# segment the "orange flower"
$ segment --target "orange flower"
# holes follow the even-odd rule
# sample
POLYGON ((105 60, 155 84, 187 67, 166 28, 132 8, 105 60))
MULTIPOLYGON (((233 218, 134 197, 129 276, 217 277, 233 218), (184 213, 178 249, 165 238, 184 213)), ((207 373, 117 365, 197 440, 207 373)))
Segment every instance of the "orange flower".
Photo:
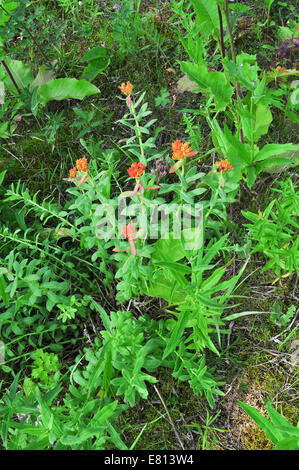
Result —
POLYGON ((186 157, 191 157, 197 154, 199 152, 195 151, 192 151, 190 147, 188 142, 184 143, 183 143, 179 140, 175 140, 172 144, 173 153, 172 155, 172 159, 175 160, 182 160, 186 157))
POLYGON ((69 170, 69 178, 72 179, 76 178, 77 173, 77 169, 75 168, 73 168, 69 170))
POLYGON ((199 152, 197 151, 192 151, 190 147, 188 142, 184 143, 183 143, 179 140, 175 140, 172 144, 173 153, 172 154, 172 158, 173 160, 177 160, 177 163, 170 168, 169 172, 170 174, 176 172, 177 169, 184 165, 184 159, 187 157, 191 157, 197 154, 199 152))
POLYGON ((137 178, 141 176, 146 168, 146 167, 143 163, 139 162, 134 162, 128 170, 127 170, 130 177, 132 177, 137 178))
POLYGON ((121 90, 121 92, 127 96, 130 96, 132 94, 133 86, 128 80, 127 83, 122 83, 121 86, 117 87, 121 90))
POLYGON ((128 239, 130 247, 129 249, 120 250, 115 248, 112 250, 115 252, 124 252, 130 250, 134 257, 137 253, 136 250, 135 241, 134 243, 135 238, 134 236, 136 232, 136 227, 129 222, 127 225, 123 226, 121 230, 122 230, 123 235, 128 239))
POLYGON ((222 174, 226 172, 226 171, 230 171, 233 167, 234 166, 229 163, 228 159, 226 159, 219 161, 215 162, 218 168, 218 169, 222 174))
POLYGON ((136 227, 129 222, 128 224, 122 227, 122 233, 124 234, 125 238, 131 239, 132 241, 134 234, 135 236, 136 231, 136 227))
POLYGON ((88 162, 86 158, 81 158, 76 161, 76 166, 78 171, 87 172, 88 170, 88 162))

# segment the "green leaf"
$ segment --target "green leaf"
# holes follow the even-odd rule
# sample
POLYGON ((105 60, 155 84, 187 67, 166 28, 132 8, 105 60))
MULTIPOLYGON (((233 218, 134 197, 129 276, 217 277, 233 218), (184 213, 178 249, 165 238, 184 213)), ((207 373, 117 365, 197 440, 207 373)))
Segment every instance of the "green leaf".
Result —
POLYGON ((234 90, 223 72, 208 72, 206 65, 200 64, 194 64, 190 62, 180 62, 182 71, 188 76, 191 81, 195 82, 198 86, 199 90, 209 98, 212 95, 215 101, 215 111, 221 111, 225 110, 226 106, 231 103, 231 101, 234 90))
POLYGON ((92 84, 84 80, 79 80, 72 78, 62 78, 58 79, 55 79, 45 84, 40 87, 40 99, 41 103, 45 104, 51 100, 61 100, 70 98, 75 99, 81 99, 81 100, 87 96, 99 93, 99 89, 92 84))
POLYGON ((7 170, 5 170, 1 172, 0 175, 0 187, 2 184, 7 170))
POLYGON ((196 26, 198 26, 201 33, 206 36, 212 35, 213 37, 216 32, 216 36, 220 35, 219 34, 219 19, 217 5, 217 0, 209 0, 209 2, 202 0, 190 0, 193 5, 196 15, 196 26))
POLYGON ((33 89, 36 87, 39 87, 46 83, 47 83, 55 78, 55 75, 52 69, 47 68, 47 66, 43 65, 39 67, 38 73, 37 75, 31 84, 30 88, 33 89))
POLYGON ((188 321, 189 316, 189 312, 180 312, 179 317, 174 330, 172 333, 170 338, 167 344, 163 354, 162 360, 166 359, 176 348, 179 343, 184 332, 185 327, 188 321))
POLYGON ((7 23, 15 9, 19 6, 19 2, 15 2, 13 1, 11 2, 4 2, 3 8, 4 7, 5 7, 5 11, 1 9, 0 14, 0 27, 3 27, 7 23))
POLYGON ((101 46, 96 46, 87 52, 80 60, 80 62, 87 62, 92 61, 96 59, 105 58, 107 57, 107 52, 105 48, 101 46))
POLYGON ((256 173, 256 169, 252 166, 251 166, 247 168, 247 182, 248 188, 250 188, 251 189, 255 182, 257 174, 256 173))
MULTIPOLYGON (((273 408, 269 402, 266 406, 267 411, 270 418, 274 425, 281 426, 290 426, 291 431, 293 428, 293 426, 289 425, 288 421, 279 413, 273 408)), ((297 431, 297 437, 299 437, 299 428, 297 431)), ((295 430, 297 429, 295 428, 294 428, 295 430)))
POLYGON ((298 149, 298 145, 294 145, 294 144, 289 143, 287 144, 269 144, 265 145, 262 149, 255 154, 254 158, 254 162, 264 160, 274 155, 278 155, 287 152, 294 152, 298 149))
POLYGON ((299 448, 299 440, 296 438, 286 438, 281 440, 280 440, 278 444, 274 447, 274 450, 298 450, 299 448))
POLYGON ((227 321, 229 321, 234 320, 241 317, 249 315, 259 314, 266 313, 270 313, 272 312, 268 312, 252 311, 246 311, 238 313, 229 315, 222 320, 227 321))
MULTIPOLYGON (((170 280, 169 277, 165 277, 163 274, 155 275, 155 278, 150 284, 146 291, 146 294, 153 297, 163 298, 170 303, 178 303, 183 301, 185 297, 185 292, 183 291, 183 287, 186 287, 174 280, 170 280)), ((187 280, 186 283, 187 286, 187 280)))
POLYGON ((269 12, 271 7, 275 0, 265 0, 265 4, 266 2, 268 12, 269 12))
MULTIPOLYGON (((24 65, 22 61, 14 60, 6 57, 5 62, 9 69, 14 79, 18 86, 21 90, 30 86, 34 79, 34 77, 30 69, 24 65)), ((3 80, 5 85, 10 92, 14 95, 18 94, 18 93, 11 79, 7 73, 3 65, 1 65, 0 70, 2 74, 4 73, 5 78, 3 80)))
POLYGON ((169 239, 161 239, 157 241, 154 245, 155 250, 152 255, 153 260, 161 260, 171 262, 175 262, 185 257, 185 251, 183 247, 182 241, 179 239, 174 239, 173 234, 169 234, 169 239))
POLYGON ((259 140, 261 136, 267 133, 271 122, 272 122, 273 118, 272 114, 268 106, 263 105, 259 103, 256 107, 255 114, 254 142, 255 141, 256 142, 259 140))
POLYGON ((277 157, 273 157, 261 162, 256 165, 256 174, 258 175, 260 172, 265 171, 270 173, 274 173, 280 171, 284 166, 288 166, 292 163, 290 159, 290 158, 277 157))
POLYGON ((5 280, 3 276, 0 271, 0 299, 2 299, 5 305, 8 305, 9 303, 9 297, 7 293, 5 292, 7 285, 5 280))
POLYGON ((240 401, 238 401, 238 402, 241 407, 260 428, 264 431, 267 436, 274 444, 278 443, 282 436, 280 432, 276 430, 272 423, 258 412, 256 409, 247 404, 240 401))
POLYGON ((93 81, 99 73, 106 69, 110 63, 110 59, 108 57, 104 57, 99 59, 93 60, 88 64, 83 71, 82 75, 82 79, 83 78, 89 81, 93 81))
POLYGON ((16 375, 13 381, 9 391, 8 398, 11 405, 13 401, 16 395, 16 394, 18 383, 19 378, 21 371, 19 371, 16 375))

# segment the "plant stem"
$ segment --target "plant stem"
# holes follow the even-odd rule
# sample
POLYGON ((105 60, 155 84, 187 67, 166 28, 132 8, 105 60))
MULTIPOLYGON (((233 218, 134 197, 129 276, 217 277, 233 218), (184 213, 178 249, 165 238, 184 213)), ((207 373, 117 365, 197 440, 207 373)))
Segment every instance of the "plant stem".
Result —
POLYGON ((227 29, 229 37, 231 52, 233 62, 236 63, 236 56, 233 39, 232 31, 230 23, 229 14, 228 4, 228 0, 224 0, 223 9, 226 20, 227 25, 227 29))
POLYGON ((141 155, 141 160, 143 160, 142 163, 146 163, 145 161, 143 145, 142 140, 141 133, 134 106, 133 101, 131 101, 131 109, 136 125, 137 131, 137 135, 139 142, 140 149, 141 155))
POLYGON ((21 94, 21 92, 11 72, 8 66, 4 60, 1 61, 1 62, 10 78, 12 82, 18 93, 19 94, 21 94))
MULTIPOLYGON (((224 0, 223 9, 226 20, 227 25, 227 29, 229 37, 231 52, 233 62, 236 64, 236 54, 234 44, 232 31, 230 22, 228 4, 228 0, 224 0)), ((240 87, 240 83, 238 82, 236 83, 236 87, 237 97, 243 98, 242 97, 241 89, 240 87)), ((243 144, 244 144, 244 139, 243 130, 244 129, 240 128, 240 139, 243 144)), ((238 119, 240 123, 240 116, 238 119)))
POLYGON ((225 53, 224 38, 223 25, 223 21, 221 9, 218 3, 217 8, 218 6, 218 12, 220 28, 220 44, 221 48, 222 58, 225 58, 225 53))

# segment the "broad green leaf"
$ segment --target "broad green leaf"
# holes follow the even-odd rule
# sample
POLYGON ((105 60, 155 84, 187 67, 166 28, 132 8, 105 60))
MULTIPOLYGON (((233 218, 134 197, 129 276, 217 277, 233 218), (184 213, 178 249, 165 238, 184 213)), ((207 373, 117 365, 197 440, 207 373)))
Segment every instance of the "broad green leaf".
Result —
MULTIPOLYGON (((166 277, 162 274, 158 274, 155 278, 150 284, 150 285, 146 291, 146 295, 165 299, 168 303, 179 303, 183 301, 185 297, 185 293, 182 289, 186 286, 183 286, 174 280, 170 280, 169 277, 166 277)), ((187 280, 186 283, 187 286, 187 280)))
POLYGON ((87 96, 99 93, 99 89, 92 84, 85 80, 79 80, 72 78, 62 78, 58 79, 55 79, 45 84, 40 87, 40 99, 41 103, 45 104, 51 100, 61 100, 70 98, 73 99, 81 99, 81 100, 87 96))
POLYGON ((155 250, 152 256, 153 260, 162 260, 170 262, 175 262, 185 257, 185 251, 183 247, 182 241, 179 239, 173 239, 173 234, 169 234, 169 239, 160 239, 153 245, 155 250))
MULTIPOLYGON (((26 67, 21 61, 8 58, 5 58, 5 62, 9 69, 16 83, 21 90, 30 86, 34 79, 34 77, 29 67, 26 67)), ((13 95, 19 94, 18 93, 11 79, 7 73, 3 65, 1 65, 0 70, 1 73, 5 72, 5 77, 3 80, 6 87, 13 95)))
POLYGON ((279 172, 284 166, 290 166, 292 162, 290 158, 286 158, 274 157, 273 158, 269 158, 266 160, 257 164, 256 167, 256 174, 258 175, 260 172, 265 171, 271 173, 279 172))
MULTIPOLYGON (((47 436, 45 437, 40 437, 40 439, 33 441, 23 450, 32 450, 36 451, 37 450, 44 450, 48 448, 50 446, 49 441, 49 437, 47 436)), ((41 435, 43 436, 43 434, 41 431, 41 435)))
POLYGON ((229 315, 226 317, 222 319, 225 321, 229 321, 234 320, 241 317, 249 315, 257 315, 265 313, 270 313, 272 312, 268 312, 252 311, 246 311, 242 312, 229 315))
POLYGON ((96 46, 87 52, 80 60, 80 62, 87 62, 102 58, 106 58, 107 56, 107 52, 105 48, 101 46, 96 46))
POLYGON ((185 265, 180 263, 165 261, 157 261, 155 264, 159 265, 157 266, 165 267, 169 268, 171 270, 181 274, 190 274, 192 271, 191 267, 185 265))
POLYGON ((206 36, 212 35, 213 37, 216 32, 216 36, 220 35, 219 34, 219 19, 217 5, 217 0, 209 0, 208 2, 204 0, 191 0, 192 5, 193 3, 194 10, 196 13, 196 24, 199 28, 201 33, 206 36))
POLYGON ((263 105, 259 103, 256 108, 255 117, 254 137, 255 143, 259 140, 261 136, 267 133, 270 125, 273 119, 272 113, 271 112, 268 106, 263 105))
POLYGON ((0 186, 1 186, 5 176, 7 170, 5 170, 1 172, 0 175, 0 186))
POLYGON ((35 395, 37 399, 40 406, 41 415, 41 419, 43 424, 49 431, 53 430, 56 436, 60 436, 62 431, 59 423, 57 419, 53 414, 51 409, 44 399, 41 395, 39 390, 37 387, 35 390, 35 395))
POLYGON ((289 434, 293 436, 296 436, 297 439, 299 439, 299 428, 296 427, 291 425, 288 422, 283 425, 277 424, 277 429, 283 433, 289 434))
POLYGON ((113 416, 114 412, 118 405, 118 401, 115 401, 110 403, 102 408, 100 408, 94 416, 91 421, 91 425, 98 426, 104 425, 107 420, 112 416, 113 416))
POLYGON ((215 111, 221 111, 225 110, 226 106, 231 103, 231 101, 234 90, 223 72, 209 72, 205 65, 194 64, 190 62, 180 62, 182 71, 188 76, 190 80, 198 85, 199 90, 209 98, 212 96, 215 101, 215 111))
POLYGON ((9 303, 9 299, 8 295, 5 291, 7 286, 6 282, 2 274, 0 272, 0 299, 2 299, 5 305, 8 305, 9 303))
POLYGON ((242 162, 247 164, 251 164, 251 156, 250 149, 248 145, 241 142, 239 137, 233 135, 225 123, 224 127, 224 131, 225 137, 230 145, 227 150, 227 155, 226 155, 229 159, 230 163, 237 166, 242 162))
POLYGON ((252 91, 253 83, 257 82, 258 78, 258 68, 255 55, 250 55, 246 53, 242 53, 236 57, 236 64, 231 60, 227 58, 223 59, 223 63, 226 70, 232 82, 232 83, 236 84, 238 82, 242 85, 246 87, 247 90, 252 91))
POLYGON ((89 81, 93 81, 99 73, 106 69, 110 63, 110 59, 108 57, 104 57, 102 58, 90 61, 83 71, 82 76, 82 78, 87 80, 89 81))
POLYGON ((15 398, 18 384, 19 376, 21 372, 20 370, 16 375, 13 381, 9 392, 8 397, 10 404, 12 404, 14 399, 15 398))
POLYGON ((44 65, 43 65, 39 67, 38 73, 37 75, 31 84, 30 88, 33 89, 36 87, 39 87, 46 83, 47 83, 55 78, 55 75, 53 70, 48 68, 44 65))
POLYGON ((287 144, 269 144, 265 145, 262 149, 255 154, 254 158, 254 162, 264 160, 272 156, 281 154, 287 152, 294 152, 298 149, 298 145, 294 145, 294 144, 289 143, 287 144))
POLYGON ((249 111, 249 105, 247 108, 245 113, 240 112, 241 120, 244 136, 249 142, 252 140, 257 143, 261 136, 267 133, 270 124, 273 118, 268 106, 263 105, 259 103, 254 107, 254 110, 252 116, 249 111))

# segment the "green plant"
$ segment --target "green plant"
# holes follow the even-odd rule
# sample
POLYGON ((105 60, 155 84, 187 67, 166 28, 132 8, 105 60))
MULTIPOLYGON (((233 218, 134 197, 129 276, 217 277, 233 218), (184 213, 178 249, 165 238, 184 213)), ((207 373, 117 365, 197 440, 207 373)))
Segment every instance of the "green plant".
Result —
POLYGON ((85 97, 99 92, 98 88, 93 85, 84 79, 80 80, 73 78, 61 78, 55 79, 52 71, 48 70, 45 66, 41 66, 36 77, 34 78, 32 71, 20 61, 14 60, 8 58, 4 64, 0 67, 0 78, 3 84, 11 94, 27 104, 27 108, 36 116, 40 105, 44 105, 51 100, 63 100, 68 98, 81 99, 85 97))
POLYGON ((57 373, 61 367, 57 354, 44 352, 41 349, 34 352, 34 361, 32 367, 32 371, 31 375, 33 379, 38 380, 45 388, 52 387, 54 383, 58 381, 59 373, 57 373))
POLYGON ((299 450, 299 429, 288 422, 285 417, 284 417, 276 411, 269 402, 266 407, 270 420, 261 415, 256 409, 245 403, 238 401, 238 402, 241 407, 265 433, 275 446, 274 450, 299 450))
POLYGON ((286 313, 283 313, 281 308, 278 302, 276 302, 272 307, 272 312, 273 312, 270 316, 270 320, 275 324, 280 327, 285 326, 289 323, 294 316, 296 311, 296 306, 292 305, 287 309, 286 313))
POLYGON ((54 151, 56 142, 56 137, 58 130, 62 127, 64 122, 65 122, 65 118, 63 115, 63 111, 61 111, 61 112, 53 114, 47 115, 48 121, 41 131, 36 133, 31 134, 37 137, 45 137, 47 142, 51 145, 52 152, 54 151))
POLYGON ((266 209, 257 214, 247 211, 242 212, 245 217, 250 220, 251 224, 245 224, 249 231, 251 237, 255 242, 253 248, 252 253, 259 252, 264 254, 268 260, 262 271, 272 270, 276 276, 275 282, 291 276, 293 272, 298 272, 299 261, 298 256, 298 245, 299 241, 296 232, 298 225, 296 219, 299 213, 299 198, 291 179, 289 178, 279 183, 280 189, 272 189, 278 194, 278 198, 273 199, 266 209))
POLYGON ((192 428, 196 428, 200 437, 197 446, 198 449, 203 450, 213 450, 214 446, 219 445, 219 441, 215 432, 226 432, 225 430, 221 429, 211 426, 214 421, 219 417, 220 411, 213 416, 210 416, 209 411, 210 410, 206 410, 206 418, 205 425, 200 425, 196 423, 192 423, 184 426, 192 428), (212 440, 212 445, 211 443, 212 440))
POLYGON ((169 104, 170 103, 169 96, 170 96, 169 93, 166 88, 163 88, 161 91, 161 92, 160 96, 156 97, 155 100, 155 106, 157 107, 161 106, 163 107, 169 104))
POLYGON ((82 109, 78 108, 74 108, 73 110, 78 117, 82 119, 81 120, 74 122, 71 126, 71 127, 78 128, 82 128, 78 135, 78 139, 82 137, 87 133, 91 132, 93 128, 94 128, 100 125, 104 121, 100 120, 94 120, 94 114, 95 114, 94 110, 89 111, 91 112, 85 113, 82 109))
POLYGON ((269 168, 294 164, 293 154, 299 147, 291 144, 266 144, 260 149, 257 144, 261 137, 267 133, 273 118, 270 109, 270 105, 282 109, 282 90, 275 90, 267 86, 267 77, 265 72, 259 73, 259 68, 256 60, 256 56, 245 53, 237 54, 235 50, 231 28, 227 1, 221 2, 213 0, 207 10, 204 3, 197 1, 192 2, 195 11, 189 14, 187 18, 183 18, 183 2, 174 3, 174 12, 179 16, 180 22, 186 29, 186 38, 179 32, 179 37, 192 62, 180 61, 180 65, 182 70, 191 82, 190 90, 196 92, 200 91, 205 97, 205 103, 200 114, 204 116, 211 130, 213 142, 218 153, 223 158, 229 160, 233 167, 228 180, 234 182, 239 182, 245 172, 248 188, 252 187, 259 173, 269 168), (212 35, 217 39, 218 47, 221 51, 221 64, 223 71, 209 70, 206 50, 207 42, 212 35), (231 55, 230 59, 226 49, 224 29, 225 23, 222 18, 221 7, 225 17, 231 55), (225 112, 227 119, 223 129, 219 125, 217 117, 220 112, 225 112))

